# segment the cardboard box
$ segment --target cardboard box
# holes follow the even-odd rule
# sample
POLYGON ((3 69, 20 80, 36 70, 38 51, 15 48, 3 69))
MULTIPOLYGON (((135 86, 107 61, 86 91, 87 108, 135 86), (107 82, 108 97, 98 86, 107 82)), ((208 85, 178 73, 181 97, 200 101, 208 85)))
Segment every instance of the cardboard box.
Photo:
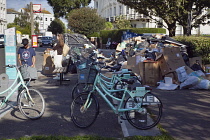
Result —
POLYGON ((161 71, 162 75, 165 75, 171 72, 173 72, 178 68, 182 66, 185 66, 186 65, 184 61, 180 52, 180 51, 179 47, 166 47, 164 48, 163 49, 163 53, 156 58, 157 62, 158 61, 161 71))
POLYGON ((142 79, 142 84, 144 85, 155 86, 157 85, 157 81, 158 82, 162 79, 162 75, 161 74, 159 65, 157 61, 149 61, 151 62, 147 61, 149 62, 139 62, 140 75, 142 79))

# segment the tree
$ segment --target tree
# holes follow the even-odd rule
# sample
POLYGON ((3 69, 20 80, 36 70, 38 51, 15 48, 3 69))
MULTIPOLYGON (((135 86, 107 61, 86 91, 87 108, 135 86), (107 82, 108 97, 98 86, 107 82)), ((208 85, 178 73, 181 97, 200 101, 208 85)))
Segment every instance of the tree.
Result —
MULTIPOLYGON (((188 24, 188 16, 191 11, 192 11, 193 7, 193 6, 198 7, 195 10, 197 14, 198 15, 193 15, 196 16, 191 19, 195 20, 194 24, 198 22, 195 21, 200 21, 199 20, 203 9, 207 7, 210 7, 210 1, 208 0, 128 0, 117 0, 117 1, 134 9, 139 13, 149 17, 155 20, 158 24, 159 20, 159 19, 154 17, 158 17, 165 21, 166 25, 166 29, 167 28, 169 32, 169 36, 175 36, 176 25, 177 21, 185 30, 186 26, 183 26, 188 24)), ((184 34, 186 34, 186 31, 184 30, 184 34)), ((193 27, 194 25, 190 26, 193 27)))
POLYGON ((183 1, 182 4, 183 9, 179 10, 179 15, 180 15, 178 19, 177 20, 180 26, 181 25, 182 25, 184 32, 185 35, 189 35, 191 34, 191 30, 194 26, 196 28, 200 26, 200 24, 208 24, 207 20, 206 20, 210 15, 208 11, 209 10, 204 10, 208 7, 210 7, 210 1, 208 0, 190 0, 186 1, 183 1))
POLYGON ((83 34, 86 35, 86 36, 95 32, 97 32, 105 28, 105 19, 104 19, 97 14, 96 9, 93 9, 86 7, 82 8, 73 10, 67 15, 68 25, 71 30, 77 33, 83 34))
POLYGON ((71 10, 76 9, 82 7, 88 6, 90 4, 91 0, 47 0, 49 5, 52 6, 55 17, 65 17, 67 13, 69 13, 71 10))
POLYGON ((60 19, 56 18, 55 18, 48 27, 48 31, 50 31, 54 34, 58 34, 59 33, 60 34, 65 32, 65 25, 60 19))
POLYGON ((131 26, 131 24, 129 20, 125 20, 127 19, 122 15, 118 16, 117 16, 115 21, 115 25, 117 29, 121 29, 130 28, 131 26))
POLYGON ((113 29, 113 24, 110 22, 105 22, 105 30, 109 30, 113 29))

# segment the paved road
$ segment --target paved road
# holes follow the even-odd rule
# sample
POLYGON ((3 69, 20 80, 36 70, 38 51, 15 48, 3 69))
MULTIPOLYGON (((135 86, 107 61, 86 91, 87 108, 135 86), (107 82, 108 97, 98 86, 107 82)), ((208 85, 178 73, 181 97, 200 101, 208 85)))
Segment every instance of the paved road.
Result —
MULTIPOLYGON (((3 117, 0 121, 0 138, 14 138, 27 135, 63 135, 67 136, 86 135, 98 135, 107 137, 111 137, 120 138, 124 137, 121 128, 116 116, 108 109, 106 104, 99 97, 101 110, 99 115, 95 123, 90 127, 86 129, 80 129, 74 126, 70 119, 69 114, 70 95, 69 92, 72 88, 72 86, 75 82, 77 75, 69 74, 65 76, 72 80, 66 83, 62 86, 57 85, 56 81, 52 80, 52 77, 47 77, 40 74, 39 78, 36 82, 31 84, 35 89, 39 89, 45 97, 46 101, 46 111, 44 115, 41 119, 33 121, 25 119, 16 108, 13 109, 3 117)), ((209 110, 210 102, 210 94, 209 90, 181 90, 167 91, 159 90, 154 87, 152 91, 153 93, 158 95, 162 101, 164 106, 163 111, 163 115, 162 119, 160 123, 165 130, 168 131, 171 136, 178 140, 210 140, 210 108, 209 110)), ((37 68, 41 71, 40 67, 43 59, 41 56, 46 48, 42 48, 36 49, 37 55, 37 68)))

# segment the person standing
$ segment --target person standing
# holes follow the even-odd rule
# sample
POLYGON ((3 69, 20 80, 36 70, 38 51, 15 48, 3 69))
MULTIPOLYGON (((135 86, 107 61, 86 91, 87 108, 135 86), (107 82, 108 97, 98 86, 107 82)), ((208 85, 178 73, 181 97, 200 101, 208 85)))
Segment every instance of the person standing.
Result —
POLYGON ((29 40, 27 39, 23 39, 22 41, 23 47, 20 47, 18 50, 18 59, 20 66, 21 66, 25 64, 28 66, 33 67, 35 67, 36 57, 35 59, 36 54, 34 49, 29 46, 29 40))
POLYGON ((58 34, 57 37, 57 43, 53 48, 54 52, 55 50, 54 61, 55 67, 62 67, 63 52, 64 43, 64 39, 62 34, 58 34))
MULTIPOLYGON (((27 39, 22 39, 22 42, 23 46, 18 49, 18 59, 20 66, 27 65, 27 66, 35 68, 35 64, 36 60, 35 56, 36 56, 35 50, 31 47, 29 45, 29 40, 27 39)), ((28 87, 29 85, 30 87, 30 81, 27 80, 29 79, 23 79, 27 81, 26 83, 28 87)))
MULTIPOLYGON (((55 68, 62 67, 63 54, 64 40, 63 36, 62 34, 58 34, 57 37, 57 44, 55 44, 54 48, 53 46, 54 54, 54 62, 55 68)), ((61 74, 57 73, 57 76, 52 79, 60 79, 60 75, 61 74)))

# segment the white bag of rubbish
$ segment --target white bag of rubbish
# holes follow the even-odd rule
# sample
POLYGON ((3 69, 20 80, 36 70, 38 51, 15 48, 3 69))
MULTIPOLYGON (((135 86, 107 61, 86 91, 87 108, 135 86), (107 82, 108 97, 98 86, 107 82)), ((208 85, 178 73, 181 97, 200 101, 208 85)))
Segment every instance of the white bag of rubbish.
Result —
POLYGON ((201 79, 195 76, 188 76, 188 77, 184 82, 180 84, 180 89, 188 89, 193 87, 197 85, 198 83, 199 85, 200 80, 201 79))
POLYGON ((191 88, 189 89, 210 89, 210 81, 206 79, 202 79, 201 81, 200 79, 200 82, 191 88))
POLYGON ((181 82, 181 83, 185 81, 188 77, 188 75, 185 69, 185 66, 184 66, 177 68, 176 71, 178 78, 179 82, 181 82))

